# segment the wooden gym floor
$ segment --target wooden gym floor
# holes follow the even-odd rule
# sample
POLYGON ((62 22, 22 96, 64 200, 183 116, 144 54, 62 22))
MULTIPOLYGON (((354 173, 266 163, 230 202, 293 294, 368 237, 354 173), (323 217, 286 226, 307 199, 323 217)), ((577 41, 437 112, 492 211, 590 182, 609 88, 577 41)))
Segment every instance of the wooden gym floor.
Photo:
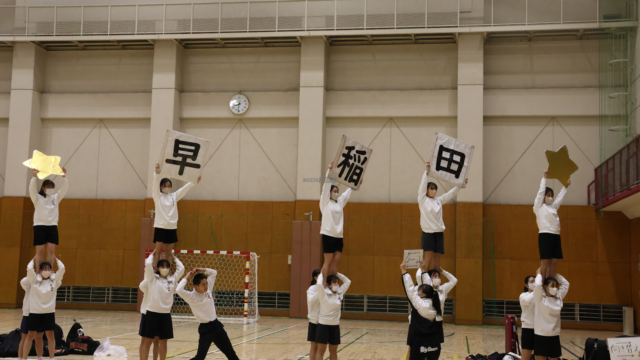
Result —
MULTIPOLYGON (((225 324, 225 328, 240 359, 302 359, 309 353, 309 345, 306 339, 308 322, 302 319, 293 319, 277 317, 262 317, 256 324, 246 325, 231 323, 225 324)), ((341 320, 342 343, 339 347, 338 359, 351 360, 378 359, 399 360, 405 359, 408 322, 341 320)), ((133 312, 58 310, 56 314, 56 321, 62 328, 66 336, 75 319, 82 324, 86 335, 97 341, 109 337, 111 344, 126 347, 129 358, 137 359, 140 340, 138 333, 140 314, 133 312)), ((495 326, 476 327, 445 324, 445 341, 440 359, 447 360, 463 360, 470 353, 487 355, 496 351, 504 351, 504 328, 495 326)), ((171 358, 175 360, 190 359, 195 356, 198 337, 197 331, 198 323, 192 320, 174 319, 174 339, 168 341, 167 359, 171 358)), ((582 355, 582 348, 586 339, 591 336, 603 339, 620 335, 620 333, 600 331, 563 330, 561 337, 564 358, 573 359, 582 355)), ((21 309, 0 309, 0 334, 7 333, 20 326, 22 314, 21 309)), ((225 359, 213 344, 206 359, 225 359)), ((92 356, 84 356, 72 355, 74 359, 92 359, 92 356)))

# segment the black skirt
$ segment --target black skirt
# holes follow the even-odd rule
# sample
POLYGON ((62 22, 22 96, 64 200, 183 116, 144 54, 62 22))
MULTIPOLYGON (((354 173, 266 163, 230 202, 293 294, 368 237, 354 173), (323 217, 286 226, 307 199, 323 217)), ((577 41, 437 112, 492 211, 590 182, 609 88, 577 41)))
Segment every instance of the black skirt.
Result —
POLYGON ((536 334, 535 337, 534 352, 536 356, 542 356, 550 358, 559 358, 562 356, 562 352, 560 340, 560 336, 542 336, 536 334))
POLYGON ((59 244, 58 226, 54 225, 49 226, 45 225, 35 225, 33 228, 34 239, 33 244, 35 246, 40 246, 49 243, 57 245, 59 244))
POLYGON ((41 314, 31 313, 27 319, 27 331, 35 331, 39 333, 47 331, 54 331, 55 327, 55 312, 50 313, 45 313, 41 314))
POLYGON ((144 318, 144 322, 141 336, 152 339, 157 337, 161 340, 172 339, 173 337, 172 320, 170 313, 156 313, 148 310, 144 318))
POLYGON ((316 342, 317 329, 318 325, 310 322, 308 328, 308 334, 307 341, 316 342))
POLYGON ((321 344, 340 345, 340 329, 339 325, 330 325, 318 324, 317 328, 316 339, 316 343, 321 344))
POLYGON ((527 350, 531 350, 531 351, 535 350, 534 346, 535 342, 535 336, 534 329, 528 328, 522 328, 521 343, 521 345, 522 349, 527 350))
POLYGON ((437 335, 438 333, 438 338, 440 343, 444 343, 445 342, 444 337, 443 325, 443 321, 436 321, 437 328, 438 330, 437 335))
POLYGON ((145 323, 145 319, 146 315, 145 314, 141 314, 141 319, 139 327, 139 336, 143 336, 143 331, 145 323))
POLYGON ((167 244, 173 244, 178 242, 177 229, 154 228, 154 236, 153 243, 160 242, 167 244))
POLYGON ((414 336, 411 343, 410 356, 409 358, 412 360, 424 360, 425 358, 428 360, 438 360, 441 350, 441 346, 437 337, 438 336, 414 336))

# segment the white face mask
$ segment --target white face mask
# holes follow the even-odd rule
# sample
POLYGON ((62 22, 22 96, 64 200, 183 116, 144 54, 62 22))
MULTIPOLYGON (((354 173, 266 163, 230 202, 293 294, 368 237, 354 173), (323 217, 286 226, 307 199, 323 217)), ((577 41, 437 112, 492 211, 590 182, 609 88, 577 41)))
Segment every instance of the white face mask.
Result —
POLYGON ((41 271, 41 275, 43 279, 48 279, 51 275, 51 271, 49 270, 43 270, 45 271, 41 271))
POLYGON ((170 270, 169 268, 161 268, 159 271, 162 276, 167 276, 170 270))
POLYGON ((338 291, 339 290, 339 286, 337 284, 333 284, 331 287, 331 288, 334 293, 338 291))
POLYGON ((550 295, 555 296, 557 292, 557 288, 553 287, 555 288, 548 288, 548 291, 550 295))
POLYGON ((337 200, 338 198, 338 193, 332 192, 331 195, 331 200, 337 200))
POLYGON ((535 288, 535 283, 529 283, 528 286, 529 289, 533 291, 535 288))
POLYGON ((171 190, 171 188, 162 188, 162 193, 166 194, 170 194, 171 190))
POLYGON ((441 283, 441 279, 437 278, 436 279, 432 279, 432 282, 433 286, 439 286, 441 283))
POLYGON ((552 197, 545 197, 545 203, 550 206, 551 205, 552 205, 554 201, 552 197))
POLYGON ((45 194, 49 196, 53 195, 56 192, 54 188, 46 188, 45 190, 45 194))

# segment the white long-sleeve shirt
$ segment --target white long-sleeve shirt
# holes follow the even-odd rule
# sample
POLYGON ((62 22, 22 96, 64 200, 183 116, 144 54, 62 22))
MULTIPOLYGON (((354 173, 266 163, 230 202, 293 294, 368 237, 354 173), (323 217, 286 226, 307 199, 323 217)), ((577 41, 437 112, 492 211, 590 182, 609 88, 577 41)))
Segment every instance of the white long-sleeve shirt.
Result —
POLYGON ((427 195, 428 173, 425 171, 419 188, 418 201, 420 212, 421 213, 420 224, 423 232, 428 233, 443 232, 445 229, 442 212, 442 206, 454 197, 458 193, 459 189, 457 186, 453 188, 443 195, 433 198, 429 198, 427 195))
POLYGON ((176 292, 181 297, 189 304, 194 315, 200 323, 207 323, 216 320, 217 316, 212 292, 213 290, 217 271, 212 269, 206 269, 205 272, 207 279, 208 290, 204 293, 199 293, 195 290, 191 291, 184 290, 187 283, 187 279, 183 278, 178 285, 176 292))
POLYGON ((177 229, 178 215, 178 211, 177 202, 183 198, 191 187, 196 185, 190 182, 185 185, 173 193, 165 194, 160 191, 160 175, 154 172, 154 182, 152 191, 155 207, 154 228, 173 229, 177 229))
POLYGON ((139 287, 143 294, 144 294, 143 299, 141 303, 140 311, 142 314, 146 314, 149 302, 150 297, 148 294, 148 282, 145 278, 139 285, 139 287))
MULTIPOLYGON (((433 306, 432 300, 428 298, 422 298, 418 296, 417 290, 419 286, 414 286, 411 277, 408 273, 402 275, 405 290, 408 298, 413 306, 418 312, 422 317, 432 321, 436 318, 437 314, 436 310, 433 306)), ((440 308, 443 308, 442 304, 440 308)), ((409 316, 409 322, 411 319, 409 316)))
POLYGON ((23 311, 23 316, 29 316, 30 310, 30 296, 31 284, 29 281, 28 277, 24 277, 20 282, 21 287, 25 290, 25 294, 24 296, 22 309, 23 311))
MULTIPOLYGON (((322 220, 320 233, 329 236, 337 238, 343 238, 344 211, 343 210, 346 205, 351 194, 351 188, 347 188, 336 201, 330 199, 332 184, 325 179, 322 189, 320 200, 320 210, 322 214, 322 220)), ((328 170, 325 177, 328 178, 330 174, 330 170, 328 170)))
POLYGON ((65 270, 64 264, 57 258, 58 271, 56 273, 51 275, 49 279, 42 279, 41 275, 36 275, 34 268, 33 267, 34 263, 33 259, 28 265, 27 270, 27 277, 31 286, 31 290, 29 298, 29 309, 30 313, 39 314, 54 313, 55 309, 57 290, 61 285, 65 270))
POLYGON ((184 267, 178 258, 173 257, 176 265, 176 272, 164 278, 163 278, 153 272, 153 254, 151 254, 145 262, 145 273, 144 278, 148 283, 148 290, 144 297, 149 297, 149 302, 147 310, 158 313, 170 313, 177 284, 177 280, 181 278, 184 273, 184 267))
POLYGON ((521 318, 522 328, 532 329, 534 328, 535 314, 535 309, 534 292, 523 292, 519 298, 522 311, 521 318))
POLYGON ((322 274, 318 276, 316 287, 318 299, 320 304, 320 307, 318 323, 325 325, 339 325, 341 313, 341 304, 345 294, 351 283, 350 279, 338 272, 337 276, 344 283, 339 288, 335 294, 329 289, 324 289, 322 274))
POLYGON ((320 303, 318 297, 317 289, 317 285, 312 285, 308 288, 307 293, 308 319, 311 323, 316 324, 318 323, 320 307, 320 303))
MULTIPOLYGON (((446 283, 434 288, 438 293, 440 301, 442 311, 444 312, 445 301, 449 292, 454 288, 458 280, 451 274, 443 269, 441 272, 441 277, 443 276, 449 281, 446 283)), ((433 286, 431 278, 427 273, 423 278, 422 274, 420 267, 418 269, 416 274, 416 278, 418 285, 423 284, 423 279, 425 284, 433 286)), ((436 321, 443 321, 443 317, 439 315, 436 317, 436 321)))
POLYGON ((539 233, 545 233, 560 234, 560 220, 557 211, 561 204, 566 193, 567 189, 563 187, 558 195, 552 205, 545 204, 546 178, 542 178, 541 185, 534 202, 533 210, 536 215, 538 228, 539 228, 539 233))
POLYGON ((49 226, 57 226, 59 218, 59 204, 66 194, 68 190, 68 182, 66 176, 62 177, 63 182, 59 191, 55 194, 44 197, 38 193, 37 183, 36 178, 32 178, 30 183, 29 190, 30 196, 35 208, 33 225, 36 226, 40 225, 49 226))
POLYGON ((563 298, 567 295, 569 287, 569 283, 565 278, 556 273, 556 279, 558 280, 559 286, 555 297, 546 296, 542 284, 542 275, 536 276, 536 286, 534 290, 535 311, 534 324, 534 334, 542 336, 559 336, 561 328, 561 312, 563 305, 563 298))

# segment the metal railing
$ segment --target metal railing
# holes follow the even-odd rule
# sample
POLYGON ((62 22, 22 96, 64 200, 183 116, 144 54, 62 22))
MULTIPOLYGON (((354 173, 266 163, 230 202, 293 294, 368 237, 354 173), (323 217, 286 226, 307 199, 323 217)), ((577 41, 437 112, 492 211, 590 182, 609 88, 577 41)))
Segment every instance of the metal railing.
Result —
POLYGON ((625 191, 631 190, 640 184, 640 158, 639 154, 640 148, 640 136, 637 136, 629 143, 619 150, 595 169, 595 179, 588 187, 588 203, 591 205, 598 205, 625 191))
MULTIPOLYGON (((623 323, 623 305, 594 304, 574 303, 564 303, 561 313, 561 321, 600 323, 619 324, 623 323)), ((522 311, 519 301, 515 300, 505 300, 483 299, 483 317, 488 318, 503 318, 507 315, 514 315, 520 318, 522 311)))
POLYGON ((427 28, 582 23, 593 23, 637 20, 635 0, 622 0, 605 6, 597 0, 277 0, 275 1, 121 5, 57 6, 0 6, 0 36, 74 36, 119 35, 223 33, 271 32, 427 28))
POLYGON ((62 286, 58 288, 56 302, 72 303, 78 302, 83 303, 121 304, 136 304, 137 302, 138 288, 120 287, 106 287, 84 286, 62 286))

